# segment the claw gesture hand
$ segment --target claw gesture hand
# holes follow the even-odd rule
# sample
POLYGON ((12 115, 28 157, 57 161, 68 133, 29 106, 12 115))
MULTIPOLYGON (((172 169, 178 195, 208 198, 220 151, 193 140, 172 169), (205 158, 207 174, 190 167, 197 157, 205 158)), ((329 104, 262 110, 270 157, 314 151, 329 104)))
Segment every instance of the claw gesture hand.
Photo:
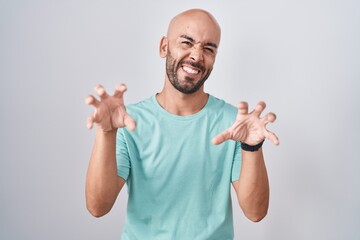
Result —
POLYGON ((120 84, 116 85, 116 89, 113 96, 107 94, 102 85, 98 85, 94 88, 96 92, 100 98, 100 101, 91 95, 87 96, 85 100, 87 104, 92 105, 95 109, 94 114, 87 119, 87 126, 90 130, 95 122, 104 132, 109 132, 117 129, 118 128, 122 128, 126 126, 129 130, 134 130, 136 126, 136 122, 126 111, 123 99, 123 94, 127 89, 124 84, 120 84))
POLYGON ((223 132, 216 136, 212 140, 213 144, 220 144, 229 139, 236 141, 240 141, 249 145, 256 145, 262 141, 266 138, 278 146, 279 140, 275 134, 271 132, 266 129, 266 125, 270 122, 274 122, 277 116, 273 113, 267 113, 262 119, 260 116, 266 106, 265 102, 260 101, 257 105, 253 111, 249 113, 248 110, 248 103, 244 102, 239 103, 238 108, 238 113, 234 124, 223 132))

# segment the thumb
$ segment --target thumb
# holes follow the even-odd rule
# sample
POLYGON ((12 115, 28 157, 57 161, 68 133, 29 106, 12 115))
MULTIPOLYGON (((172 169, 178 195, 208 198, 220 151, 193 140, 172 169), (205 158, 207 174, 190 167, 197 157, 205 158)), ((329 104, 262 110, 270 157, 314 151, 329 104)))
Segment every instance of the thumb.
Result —
POLYGON ((275 145, 279 145, 280 143, 279 139, 273 132, 267 131, 265 135, 265 137, 275 144, 275 145))
POLYGON ((231 139, 231 133, 229 129, 228 129, 223 132, 219 134, 212 139, 212 143, 216 145, 220 144, 227 140, 231 139))
POLYGON ((136 121, 128 114, 127 113, 124 117, 124 123, 127 128, 131 131, 133 131, 135 129, 136 125, 136 121))

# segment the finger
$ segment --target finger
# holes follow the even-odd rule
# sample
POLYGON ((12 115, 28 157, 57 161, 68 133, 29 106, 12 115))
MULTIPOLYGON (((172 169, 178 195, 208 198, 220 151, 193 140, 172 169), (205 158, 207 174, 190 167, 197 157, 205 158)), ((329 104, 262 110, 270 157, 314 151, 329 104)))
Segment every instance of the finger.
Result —
POLYGON ((227 140, 231 139, 231 131, 228 129, 223 132, 219 134, 212 139, 212 143, 216 145, 220 144, 227 140))
POLYGON ((96 92, 100 98, 102 100, 108 97, 108 95, 105 90, 105 89, 102 85, 98 84, 100 85, 95 86, 95 88, 94 88, 96 92))
POLYGON ((248 103, 246 102, 240 102, 238 105, 238 113, 241 114, 248 114, 248 103))
POLYGON ((128 114, 126 114, 124 118, 124 122, 126 127, 131 131, 133 131, 136 127, 136 121, 128 114))
POLYGON ((264 123, 264 125, 268 124, 269 122, 273 123, 276 119, 276 115, 274 113, 270 112, 271 113, 267 113, 262 120, 264 123))
POLYGON ((127 89, 127 88, 125 84, 117 84, 115 88, 114 96, 118 97, 122 97, 125 91, 126 93, 127 89))
POLYGON ((88 116, 87 123, 87 128, 90 129, 93 127, 94 119, 93 115, 92 117, 91 115, 89 118, 88 116))
POLYGON ((261 101, 256 105, 256 106, 253 112, 254 112, 254 114, 258 117, 260 117, 261 113, 262 113, 266 106, 265 102, 261 101))
POLYGON ((265 137, 275 144, 275 145, 279 145, 280 143, 279 139, 273 132, 267 131, 265 135, 265 137))
POLYGON ((98 107, 100 103, 96 98, 91 95, 87 96, 85 100, 86 104, 91 105, 96 108, 98 107))

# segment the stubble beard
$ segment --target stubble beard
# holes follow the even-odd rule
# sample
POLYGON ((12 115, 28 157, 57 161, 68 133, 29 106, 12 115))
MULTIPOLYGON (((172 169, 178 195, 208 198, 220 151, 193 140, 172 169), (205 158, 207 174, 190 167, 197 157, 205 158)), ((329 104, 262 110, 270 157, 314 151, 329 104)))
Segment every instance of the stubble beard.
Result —
MULTIPOLYGON (((181 82, 178 78, 177 70, 185 63, 192 66, 200 69, 202 74, 205 70, 205 69, 201 64, 197 63, 190 62, 184 61, 177 62, 171 55, 170 51, 168 49, 168 53, 166 59, 166 73, 170 82, 174 87, 176 89, 181 92, 185 94, 191 94, 197 92, 203 85, 210 75, 212 69, 208 70, 204 76, 194 85, 186 84, 181 82)), ((186 76, 185 79, 187 82, 191 82, 195 81, 194 78, 193 78, 186 76)))

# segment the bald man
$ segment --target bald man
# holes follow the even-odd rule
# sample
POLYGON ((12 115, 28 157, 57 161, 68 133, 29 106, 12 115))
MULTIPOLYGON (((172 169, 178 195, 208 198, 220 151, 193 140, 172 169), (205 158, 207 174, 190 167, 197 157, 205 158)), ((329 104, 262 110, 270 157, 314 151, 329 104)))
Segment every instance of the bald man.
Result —
POLYGON ((100 100, 90 95, 86 98, 86 102, 95 108, 95 112, 88 120, 89 129, 96 123, 96 137, 89 165, 86 182, 86 201, 88 210, 96 217, 103 216, 110 211, 122 187, 127 184, 129 194, 126 220, 121 239, 126 240, 162 240, 213 240, 222 240, 233 239, 233 223, 231 203, 231 184, 235 190, 239 205, 247 218, 255 222, 260 221, 267 213, 269 202, 269 184, 262 149, 262 142, 267 138, 275 144, 279 144, 278 137, 265 128, 266 124, 275 120, 275 114, 269 113, 260 118, 266 104, 260 101, 253 111, 249 112, 247 102, 240 102, 237 108, 209 94, 204 92, 204 83, 210 75, 214 65, 220 40, 221 32, 219 25, 213 16, 204 10, 192 9, 175 16, 169 24, 167 35, 162 38, 160 44, 160 56, 166 59, 166 71, 164 85, 162 91, 136 104, 124 106, 123 95, 126 90, 126 85, 117 85, 114 95, 108 95, 101 85, 94 87, 100 100))

